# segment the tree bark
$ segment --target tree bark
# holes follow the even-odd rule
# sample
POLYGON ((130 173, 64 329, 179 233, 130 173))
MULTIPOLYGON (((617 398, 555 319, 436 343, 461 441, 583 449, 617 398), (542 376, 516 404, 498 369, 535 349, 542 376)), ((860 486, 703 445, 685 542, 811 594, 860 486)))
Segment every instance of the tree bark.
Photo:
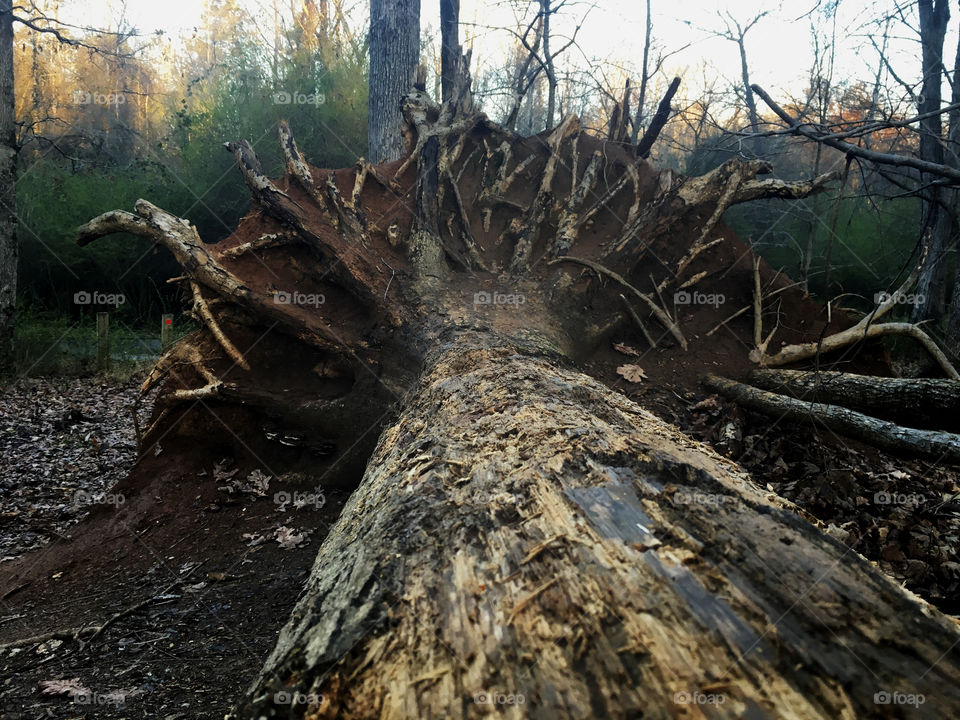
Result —
MULTIPOLYGON (((944 308, 941 300, 946 271, 944 260, 954 222, 951 210, 946 203, 950 195, 943 187, 927 187, 923 193, 923 225, 927 233, 924 241, 927 246, 927 253, 917 286, 917 303, 913 309, 912 318, 914 322, 942 317, 944 308)), ((922 57, 922 88, 918 111, 920 115, 938 111, 941 106, 941 94, 944 38, 949 16, 948 0, 918 0, 922 57)), ((920 121, 920 159, 932 163, 944 165, 944 154, 942 140, 942 117, 938 114, 933 114, 920 121)), ((921 176, 927 183, 934 178, 921 176)))
POLYGON ((461 51, 459 41, 459 0, 440 0, 441 26, 441 102, 447 102, 452 96, 457 75, 457 70, 461 57, 461 51))
POLYGON ((875 694, 893 690, 923 695, 929 717, 951 717, 960 712, 960 651, 953 647, 958 633, 946 619, 927 617, 902 590, 857 555, 754 486, 737 467, 544 350, 480 332, 442 341, 398 422, 382 435, 365 477, 321 549, 306 587, 238 717, 295 717, 288 700, 300 692, 313 717, 390 718, 474 718, 497 710, 512 718, 677 717, 700 698, 713 697, 713 717, 855 718, 877 715, 875 694))
POLYGON ((750 374, 750 383, 757 387, 812 402, 839 405, 864 413, 917 427, 950 430, 960 429, 960 380, 917 378, 884 378, 831 371, 775 370, 758 370, 750 374))
POLYGON ((637 145, 644 119, 645 110, 646 94, 649 78, 649 54, 651 47, 652 21, 650 0, 646 0, 645 7, 645 31, 644 48, 642 58, 641 77, 637 102, 637 107, 632 127, 631 140, 632 144, 637 145))
POLYGON ((419 61, 420 21, 420 0, 371 0, 369 41, 370 57, 368 114, 369 156, 372 162, 395 161, 404 155, 405 148, 402 138, 403 121, 401 103, 411 85, 414 71, 419 61))
POLYGON ((548 87, 548 94, 544 130, 553 129, 556 104, 556 97, 557 85, 554 56, 550 50, 551 32, 551 14, 556 12, 556 8, 551 8, 551 0, 540 0, 541 11, 543 15, 543 45, 545 70, 548 87))
POLYGON ((12 11, 12 0, 0 0, 0 375, 10 372, 13 366, 13 344, 15 317, 19 250, 17 241, 16 200, 15 186, 18 149, 16 137, 12 11))
POLYGON ((762 412, 777 419, 798 422, 815 422, 842 434, 888 450, 934 457, 937 462, 960 463, 960 436, 951 433, 907 428, 838 406, 805 401, 769 392, 724 378, 709 375, 704 381, 705 386, 734 400, 746 407, 762 412))

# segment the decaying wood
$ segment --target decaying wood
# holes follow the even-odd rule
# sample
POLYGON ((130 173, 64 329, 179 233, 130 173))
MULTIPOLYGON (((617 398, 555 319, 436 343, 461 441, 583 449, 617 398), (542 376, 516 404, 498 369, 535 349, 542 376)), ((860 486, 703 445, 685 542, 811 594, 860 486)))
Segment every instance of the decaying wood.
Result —
MULTIPOLYGON (((684 209, 690 210, 721 206, 726 209, 734 205, 766 198, 799 199, 822 192, 839 176, 839 172, 830 172, 807 181, 784 181, 777 179, 756 180, 757 175, 772 173, 772 166, 767 162, 758 160, 744 161, 738 158, 732 158, 705 175, 693 178, 677 178, 661 186, 655 197, 630 222, 625 224, 618 238, 611 243, 602 258, 611 264, 635 263, 646 247, 637 240, 665 230, 669 225, 689 218, 684 209)), ((702 246, 706 233, 701 232, 701 238, 696 245, 702 246)), ((712 230, 718 217, 708 228, 712 230)), ((681 261, 684 267, 690 263, 681 261)))
POLYGON ((766 355, 766 345, 756 347, 750 354, 751 360, 765 367, 777 367, 794 363, 836 350, 867 339, 891 335, 910 337, 919 343, 939 365, 948 378, 960 380, 960 375, 945 354, 937 345, 918 325, 900 322, 880 323, 876 322, 900 302, 915 282, 925 259, 925 254, 900 287, 883 299, 874 310, 866 315, 854 326, 819 339, 815 342, 787 345, 774 355, 766 355))
POLYGON ((920 427, 935 427, 939 429, 960 428, 960 380, 923 378, 887 378, 832 371, 774 370, 755 370, 749 377, 750 383, 757 387, 809 401, 839 405, 882 418, 887 418, 911 425, 918 422, 920 427))
POLYGON ((930 456, 941 462, 960 463, 960 435, 943 432, 902 427, 892 422, 879 419, 840 406, 806 401, 773 393, 717 376, 708 376, 704 381, 705 386, 734 400, 743 405, 776 418, 799 422, 815 422, 841 434, 893 451, 930 456))
POLYGON ((515 246, 509 270, 515 274, 521 274, 528 270, 534 241, 552 207, 553 199, 552 185, 560 160, 561 147, 565 140, 580 130, 579 119, 573 115, 568 115, 551 134, 547 143, 550 151, 536 195, 524 219, 516 219, 511 225, 511 232, 515 239, 515 246))
POLYGON ((687 698, 713 695, 717 717, 859 718, 876 716, 875 694, 890 688, 924 695, 929 717, 951 717, 960 711, 960 634, 943 616, 927 614, 897 586, 855 553, 801 519, 728 462, 601 384, 538 352, 481 333, 458 338, 435 356, 397 423, 383 435, 365 477, 322 546, 309 580, 275 648, 235 717, 476 718, 488 716, 485 696, 508 698, 494 709, 508 718, 680 717, 694 707, 687 698), (276 702, 277 693, 303 693, 299 710, 276 702))
POLYGON ((325 208, 325 202, 322 194, 316 186, 311 172, 307 163, 300 152, 286 121, 280 121, 278 129, 280 144, 286 163, 287 172, 300 183, 303 188, 317 203, 321 208, 325 208))
POLYGON ((225 334, 211 312, 198 284, 191 280, 190 285, 194 301, 194 308, 202 321, 230 358, 234 361, 236 365, 246 370, 251 369, 248 362, 225 334))

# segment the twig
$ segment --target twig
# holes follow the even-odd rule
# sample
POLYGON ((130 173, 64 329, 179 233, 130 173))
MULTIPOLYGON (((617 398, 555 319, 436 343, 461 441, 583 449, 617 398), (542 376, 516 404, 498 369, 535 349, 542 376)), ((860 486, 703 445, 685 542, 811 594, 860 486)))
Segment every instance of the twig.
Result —
POLYGON ((652 349, 656 349, 657 347, 656 341, 654 340, 647 330, 641 319, 624 295, 620 294, 619 296, 623 302, 629 314, 640 329, 644 337, 652 349))
POLYGON ((563 256, 547 263, 551 265, 563 262, 574 262, 589 267, 598 273, 606 275, 627 288, 648 305, 654 315, 674 337, 685 351, 687 347, 687 342, 679 327, 667 313, 661 308, 647 295, 638 290, 617 273, 593 261, 572 256, 563 256))

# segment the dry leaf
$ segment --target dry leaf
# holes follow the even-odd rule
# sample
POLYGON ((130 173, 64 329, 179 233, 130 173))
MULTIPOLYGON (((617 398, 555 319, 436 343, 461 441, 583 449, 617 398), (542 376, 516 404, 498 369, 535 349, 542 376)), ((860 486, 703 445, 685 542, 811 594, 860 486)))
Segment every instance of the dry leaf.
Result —
POLYGON ((629 382, 634 383, 640 383, 647 377, 644 370, 640 366, 627 364, 617 368, 616 372, 623 377, 629 382))
POLYGON ((45 680, 40 682, 43 694, 58 695, 68 695, 72 697, 79 694, 83 695, 87 695, 91 694, 91 690, 83 685, 78 677, 68 680, 64 679, 58 680, 45 680))
POLYGON ((275 539, 282 548, 287 549, 295 548, 307 542, 310 531, 301 531, 299 532, 292 528, 285 526, 281 526, 276 530, 275 539))
POLYGON ((629 356, 636 357, 640 357, 640 352, 633 348, 622 343, 617 343, 613 345, 614 349, 622 354, 629 356))

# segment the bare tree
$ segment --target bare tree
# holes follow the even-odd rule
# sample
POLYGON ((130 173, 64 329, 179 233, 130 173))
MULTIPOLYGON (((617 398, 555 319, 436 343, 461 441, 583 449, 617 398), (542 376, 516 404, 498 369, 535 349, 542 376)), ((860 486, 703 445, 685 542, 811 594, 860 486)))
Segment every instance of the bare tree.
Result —
POLYGON ((747 23, 743 24, 739 21, 728 11, 724 13, 718 13, 725 26, 725 30, 718 32, 719 36, 736 43, 739 53, 741 64, 741 78, 743 86, 744 100, 748 114, 749 125, 753 133, 759 133, 759 121, 756 103, 751 87, 746 48, 746 37, 748 32, 762 19, 770 12, 766 10, 757 14, 747 23))
POLYGON ((371 0, 369 46, 370 50, 368 138, 369 156, 374 162, 398 160, 403 154, 401 100, 409 88, 419 57, 420 0, 371 0))
MULTIPOLYGON (((919 157, 935 164, 944 164, 942 119, 939 113, 942 104, 941 89, 943 77, 943 45, 949 17, 949 0, 918 0, 919 28, 922 56, 922 90, 918 105, 919 115, 928 115, 920 121, 919 157)), ((941 316, 943 311, 941 301, 945 271, 944 259, 955 222, 955 214, 947 192, 943 187, 924 188, 922 196, 924 201, 923 225, 925 232, 924 243, 927 247, 926 261, 920 275, 917 287, 918 303, 914 306, 913 319, 917 321, 941 316)), ((921 180, 925 185, 932 178, 922 174, 921 180)))
POLYGON ((19 253, 16 232, 16 222, 15 188, 17 155, 16 126, 14 113, 13 13, 12 0, 0 0, 0 373, 7 373, 13 365, 13 339, 16 299, 18 257, 19 253))
MULTIPOLYGON (((13 23, 16 22, 38 33, 51 35, 63 44, 81 47, 103 54, 118 54, 120 50, 111 51, 71 38, 62 31, 63 25, 55 18, 49 17, 31 0, 15 7, 11 0, 0 0, 0 373, 7 373, 12 367, 19 250, 17 239, 16 185, 19 148, 15 100, 14 53, 13 23)), ((103 35, 114 35, 119 39, 120 34, 99 32, 103 35)), ((91 28, 77 28, 88 32, 91 28)))
POLYGON ((441 97, 443 102, 449 101, 452 93, 458 65, 461 55, 459 40, 459 16, 460 4, 459 0, 441 0, 440 4, 441 26, 441 97))
POLYGON ((632 125, 631 141, 635 146, 638 141, 640 130, 643 124, 644 108, 648 83, 651 75, 649 71, 649 57, 652 39, 652 28, 651 5, 650 0, 646 0, 646 18, 645 37, 642 61, 641 75, 636 110, 632 125))

